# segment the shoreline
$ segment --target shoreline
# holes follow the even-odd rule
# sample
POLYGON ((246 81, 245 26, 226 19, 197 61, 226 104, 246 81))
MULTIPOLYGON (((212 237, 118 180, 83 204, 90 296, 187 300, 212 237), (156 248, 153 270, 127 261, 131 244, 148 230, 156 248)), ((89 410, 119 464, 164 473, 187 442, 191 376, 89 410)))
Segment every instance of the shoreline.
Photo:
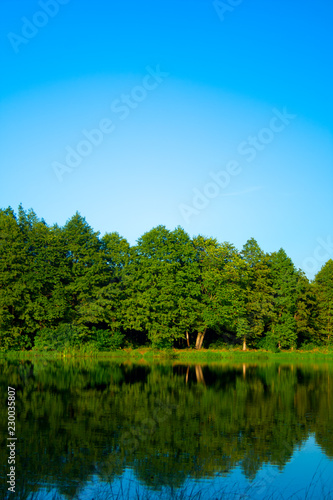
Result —
POLYGON ((0 358, 34 359, 34 358, 57 359, 79 358, 100 360, 120 360, 143 361, 160 361, 199 362, 207 363, 208 362, 229 361, 233 362, 260 361, 289 362, 302 361, 325 361, 333 363, 333 350, 321 348, 307 351, 299 350, 284 350, 277 353, 268 351, 249 349, 245 351, 233 349, 221 349, 217 350, 211 349, 201 349, 200 351, 193 349, 180 349, 160 350, 149 348, 138 348, 134 349, 125 348, 113 351, 86 352, 82 350, 44 351, 9 351, 0 353, 0 358))

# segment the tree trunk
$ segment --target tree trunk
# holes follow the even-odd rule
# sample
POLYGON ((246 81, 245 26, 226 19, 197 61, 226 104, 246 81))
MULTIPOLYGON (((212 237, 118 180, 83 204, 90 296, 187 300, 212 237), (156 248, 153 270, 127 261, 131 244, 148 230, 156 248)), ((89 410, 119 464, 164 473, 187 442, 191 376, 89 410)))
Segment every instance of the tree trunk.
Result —
POLYGON ((203 348, 202 347, 203 342, 205 334, 206 333, 202 333, 200 341, 199 349, 203 348))
POLYGON ((201 349, 203 342, 206 331, 205 329, 204 332, 201 333, 200 331, 197 335, 197 336, 195 348, 199 350, 201 349))
POLYGON ((190 347, 189 334, 187 330, 186 333, 187 346, 190 347))
POLYGON ((243 341, 243 346, 242 350, 245 351, 246 351, 247 347, 246 346, 246 339, 244 336, 243 341))

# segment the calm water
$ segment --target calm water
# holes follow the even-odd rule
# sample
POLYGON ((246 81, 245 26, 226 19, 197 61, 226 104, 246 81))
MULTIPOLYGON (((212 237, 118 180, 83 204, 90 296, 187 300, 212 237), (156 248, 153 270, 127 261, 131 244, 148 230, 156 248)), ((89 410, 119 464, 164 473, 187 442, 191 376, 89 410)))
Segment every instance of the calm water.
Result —
POLYGON ((7 498, 6 474, 8 474, 7 421, 6 395, 8 385, 16 388, 17 398, 16 436, 16 494, 9 493, 8 498, 107 500, 127 498, 150 499, 187 498, 207 500, 220 498, 275 499, 299 498, 318 499, 333 498, 333 366, 324 364, 302 365, 267 364, 230 364, 208 365, 115 363, 95 361, 0 361, 0 379, 2 399, 0 428, 2 445, 0 450, 1 482, 0 498, 7 498))

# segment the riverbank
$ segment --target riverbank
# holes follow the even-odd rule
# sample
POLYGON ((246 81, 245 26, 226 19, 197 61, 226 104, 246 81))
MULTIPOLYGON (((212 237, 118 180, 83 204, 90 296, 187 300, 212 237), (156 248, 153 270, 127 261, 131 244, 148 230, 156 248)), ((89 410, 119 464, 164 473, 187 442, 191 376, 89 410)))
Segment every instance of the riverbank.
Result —
POLYGON ((208 349, 180 349, 158 350, 147 347, 133 349, 129 348, 103 352, 68 349, 63 351, 8 351, 0 354, 1 357, 10 357, 23 359, 40 358, 40 357, 52 359, 71 358, 88 358, 118 360, 130 360, 137 361, 144 360, 148 361, 161 360, 176 360, 182 362, 189 362, 202 363, 224 361, 240 361, 244 362, 251 361, 279 361, 290 362, 319 360, 333 362, 333 349, 319 348, 307 351, 303 350, 283 350, 279 352, 273 352, 262 350, 250 350, 243 351, 239 349, 222 349, 218 350, 208 349))

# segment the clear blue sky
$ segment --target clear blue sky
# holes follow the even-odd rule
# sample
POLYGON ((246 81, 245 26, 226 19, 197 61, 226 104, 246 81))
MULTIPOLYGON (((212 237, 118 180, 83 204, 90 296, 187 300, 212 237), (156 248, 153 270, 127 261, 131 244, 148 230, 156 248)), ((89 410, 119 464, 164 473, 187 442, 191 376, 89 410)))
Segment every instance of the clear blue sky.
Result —
POLYGON ((333 211, 333 105, 332 101, 333 3, 326 0, 226 0, 227 9, 206 0, 113 1, 53 0, 0 0, 1 100, 1 169, 0 206, 32 208, 50 224, 63 224, 78 210, 97 232, 117 231, 133 244, 143 233, 160 223, 172 229, 180 225, 191 235, 202 234, 233 243, 240 249, 249 237, 255 237, 263 250, 270 252, 283 247, 297 266, 303 268, 311 279, 333 252, 329 242, 324 249, 321 242, 333 241, 332 215, 333 211))

